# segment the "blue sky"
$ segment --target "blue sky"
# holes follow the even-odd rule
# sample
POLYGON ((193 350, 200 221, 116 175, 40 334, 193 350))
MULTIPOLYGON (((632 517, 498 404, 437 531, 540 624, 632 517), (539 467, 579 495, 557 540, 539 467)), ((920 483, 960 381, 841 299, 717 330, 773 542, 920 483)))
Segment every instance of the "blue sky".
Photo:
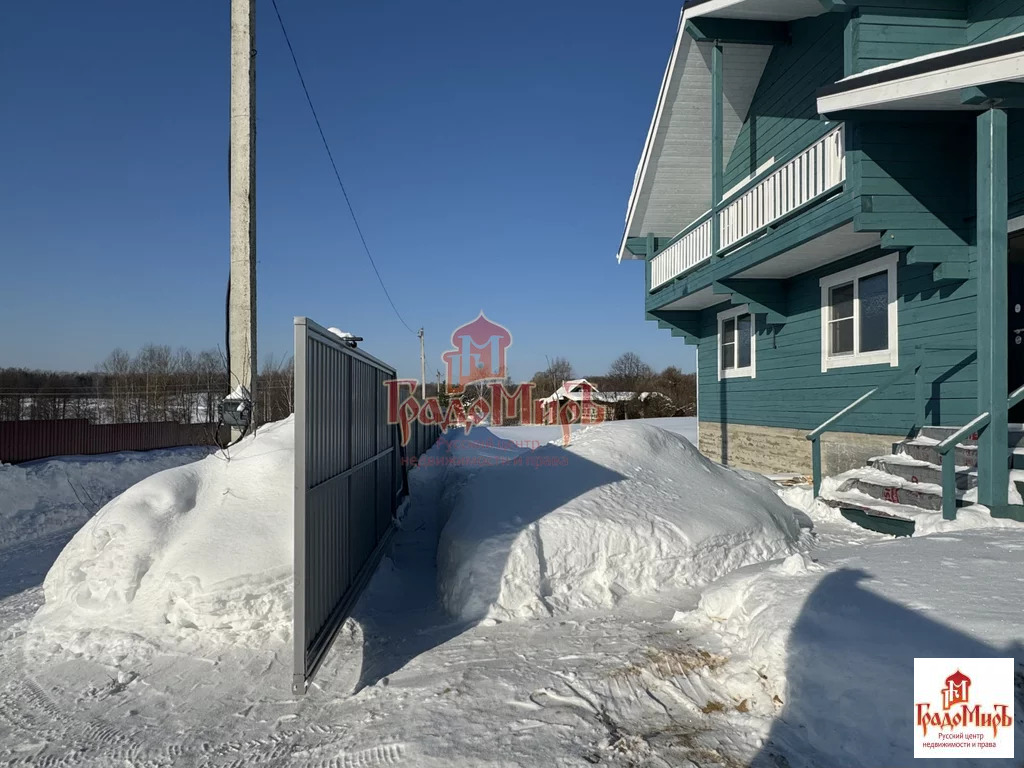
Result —
MULTIPOLYGON (((643 266, 614 260, 630 187, 675 32, 680 0, 519 2, 278 0, 296 52, 361 223, 390 292, 411 327, 426 327, 428 373, 437 369, 451 331, 481 311, 511 329, 510 369, 518 380, 545 366, 545 356, 567 356, 580 374, 601 374, 618 354, 633 350, 658 370, 670 364, 693 370, 693 349, 643 319, 643 266)), ((156 3, 55 1, 50 3, 8 3, 0 14, 0 139, 5 149, 0 172, 0 365, 92 370, 115 346, 133 350, 148 342, 201 349, 223 344, 228 248, 227 188, 229 3, 198 0, 156 3)), ((292 316, 301 315, 363 335, 368 351, 396 365, 402 375, 418 375, 418 341, 394 317, 363 253, 327 160, 268 0, 257 0, 259 355, 290 354, 292 316)))

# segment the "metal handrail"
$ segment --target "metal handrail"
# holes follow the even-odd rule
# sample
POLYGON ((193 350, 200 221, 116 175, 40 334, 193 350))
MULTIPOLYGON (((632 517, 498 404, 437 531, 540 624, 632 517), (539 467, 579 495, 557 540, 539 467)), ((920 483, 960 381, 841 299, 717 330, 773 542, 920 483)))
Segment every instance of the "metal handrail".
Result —
MULTIPOLYGON (((925 414, 924 381, 921 372, 924 366, 924 356, 926 352, 939 352, 976 351, 975 347, 923 344, 915 346, 915 353, 910 366, 897 372, 883 383, 875 387, 839 411, 805 436, 812 444, 812 473, 813 493, 815 497, 820 493, 821 481, 821 452, 820 437, 842 418, 862 405, 871 398, 911 375, 915 376, 915 416, 920 422, 924 421, 925 414)), ((1024 387, 1021 387, 1020 399, 1024 401, 1024 387)))
POLYGON ((979 432, 989 424, 991 418, 990 414, 987 412, 980 415, 940 442, 935 447, 936 451, 943 456, 947 455, 964 437, 979 432))
MULTIPOLYGON (((991 420, 991 414, 987 412, 981 414, 964 426, 940 442, 936 447, 936 451, 941 457, 943 518, 947 520, 954 520, 956 516, 956 454, 954 449, 964 437, 983 431, 989 424, 991 420)), ((1021 386, 1007 397, 1007 412, 1024 400, 1024 386, 1021 386)))

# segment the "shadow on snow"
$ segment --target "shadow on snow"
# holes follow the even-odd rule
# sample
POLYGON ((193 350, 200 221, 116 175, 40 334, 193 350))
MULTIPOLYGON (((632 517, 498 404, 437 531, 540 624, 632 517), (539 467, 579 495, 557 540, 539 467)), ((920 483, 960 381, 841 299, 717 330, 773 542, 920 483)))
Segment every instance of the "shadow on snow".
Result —
MULTIPOLYGON (((362 666, 356 691, 375 684, 421 654, 444 643, 478 623, 453 619, 439 603, 437 565, 438 543, 444 524, 441 495, 445 488, 443 469, 422 467, 416 473, 429 473, 412 479, 415 490, 412 505, 395 536, 387 556, 351 614, 363 630, 362 666)), ((623 476, 555 445, 545 445, 528 453, 511 441, 500 438, 488 429, 477 427, 471 432, 472 444, 450 442, 452 460, 469 459, 469 454, 454 450, 466 445, 474 454, 494 454, 496 462, 518 455, 543 456, 557 465, 533 467, 525 464, 495 463, 480 466, 460 489, 476 516, 459 524, 462 530, 470 529, 473 540, 488 539, 490 557, 506 558, 518 534, 552 511, 595 488, 622 480, 623 476), (513 515, 489 514, 507 509, 506 504, 492 505, 494 499, 504 500, 511 497, 523 500, 513 515)), ((477 572, 476 593, 493 602, 499 595, 502 568, 492 568, 483 573, 477 572)))
MULTIPOLYGON (((915 760, 913 756, 913 681, 914 658, 954 658, 1015 657, 1018 671, 1015 677, 1015 755, 1024 755, 1021 714, 1023 706, 1021 665, 1024 655, 1019 644, 999 649, 885 598, 864 587, 873 577, 863 570, 843 569, 827 575, 809 595, 791 632, 787 646, 788 701, 776 719, 763 749, 750 764, 754 768, 802 768, 812 766, 824 768, 878 767, 877 756, 887 755, 886 766, 974 764, 964 760, 915 760)), ((1020 765, 1012 760, 985 760, 978 765, 1020 765)), ((952 602, 958 597, 950 593, 947 598, 952 602)), ((943 684, 936 680, 937 691, 943 684)))

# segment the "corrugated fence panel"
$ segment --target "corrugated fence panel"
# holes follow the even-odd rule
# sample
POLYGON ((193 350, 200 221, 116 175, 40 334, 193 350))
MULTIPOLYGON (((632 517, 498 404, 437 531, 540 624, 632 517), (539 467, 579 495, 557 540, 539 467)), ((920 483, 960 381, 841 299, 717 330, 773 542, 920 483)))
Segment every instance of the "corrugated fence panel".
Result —
MULTIPOLYGON (((396 378, 395 370, 306 318, 295 318, 295 407, 294 566, 294 691, 303 693, 380 558, 391 531, 400 497, 406 493, 405 472, 406 455, 400 444, 398 427, 388 423, 386 382, 396 378)), ((420 428, 410 450, 437 439, 438 427, 420 428)))
POLYGON ((15 463, 65 455, 90 455, 126 451, 143 451, 193 445, 218 445, 228 438, 227 429, 222 429, 219 435, 214 425, 196 424, 180 424, 172 422, 117 424, 91 424, 85 419, 50 420, 0 422, 0 462, 15 463))

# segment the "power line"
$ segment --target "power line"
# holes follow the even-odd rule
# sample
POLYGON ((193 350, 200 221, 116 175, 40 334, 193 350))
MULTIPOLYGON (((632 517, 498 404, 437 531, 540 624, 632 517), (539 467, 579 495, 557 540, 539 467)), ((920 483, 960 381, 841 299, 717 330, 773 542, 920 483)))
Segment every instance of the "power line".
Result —
POLYGON ((277 4, 276 0, 271 1, 301 85, 332 167, 355 227, 365 252, 377 277, 378 281, 394 312, 404 327, 411 333, 417 333, 405 321, 391 297, 386 287, 369 248, 359 223, 325 135, 304 78, 277 4))

